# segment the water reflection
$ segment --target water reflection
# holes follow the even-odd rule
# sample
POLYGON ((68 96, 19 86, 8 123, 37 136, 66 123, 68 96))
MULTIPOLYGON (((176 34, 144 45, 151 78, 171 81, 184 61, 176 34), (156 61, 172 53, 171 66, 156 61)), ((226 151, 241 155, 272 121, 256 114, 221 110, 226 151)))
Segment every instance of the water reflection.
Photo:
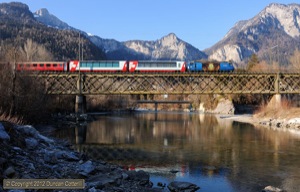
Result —
POLYGON ((289 191, 296 191, 300 183, 300 170, 298 166, 300 158, 300 140, 299 135, 277 130, 271 130, 264 128, 256 128, 247 124, 234 122, 223 118, 210 115, 175 113, 171 114, 167 113, 157 114, 143 113, 129 116, 102 116, 96 121, 90 123, 85 127, 76 128, 74 133, 67 134, 80 152, 86 153, 91 158, 105 160, 124 165, 131 169, 144 169, 152 173, 152 181, 163 181, 167 183, 173 180, 189 181, 199 185, 203 191, 238 191, 259 191, 267 185, 271 185, 283 188, 289 191))

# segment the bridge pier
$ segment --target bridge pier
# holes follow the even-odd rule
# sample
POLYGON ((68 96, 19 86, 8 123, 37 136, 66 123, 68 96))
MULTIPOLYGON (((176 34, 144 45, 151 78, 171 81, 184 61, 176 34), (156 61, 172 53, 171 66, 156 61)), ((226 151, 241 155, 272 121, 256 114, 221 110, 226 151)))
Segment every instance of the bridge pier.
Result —
POLYGON ((82 95, 76 95, 75 104, 75 113, 85 113, 86 111, 86 96, 82 95))
POLYGON ((276 108, 281 107, 281 94, 276 94, 272 97, 275 97, 275 106, 278 107, 276 108))
POLYGON ((276 109, 281 107, 281 94, 276 94, 274 95, 273 95, 270 101, 267 106, 270 108, 274 108, 276 109))

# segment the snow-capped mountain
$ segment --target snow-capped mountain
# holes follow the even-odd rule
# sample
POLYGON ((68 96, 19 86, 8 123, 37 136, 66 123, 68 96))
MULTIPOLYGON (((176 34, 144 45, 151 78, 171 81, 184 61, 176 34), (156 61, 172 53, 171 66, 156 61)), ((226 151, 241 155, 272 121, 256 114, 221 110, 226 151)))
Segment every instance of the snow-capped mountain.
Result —
MULTIPOLYGON (((113 39, 106 39, 86 33, 80 30, 73 28, 50 13, 45 9, 38 10, 34 14, 34 18, 38 21, 46 25, 54 28, 71 30, 79 32, 79 31, 98 47, 102 49, 106 54, 107 59, 152 59, 157 60, 164 59, 171 60, 169 59, 191 60, 200 59, 229 60, 233 60, 239 65, 245 64, 250 56, 254 53, 263 59, 275 60, 282 64, 287 63, 289 56, 293 53, 296 48, 300 49, 300 4, 292 4, 286 5, 272 3, 254 17, 248 20, 237 22, 233 28, 227 33, 223 39, 203 52, 177 37, 173 32, 157 40, 149 41, 132 40, 130 41, 120 42, 113 39)), ((32 14, 21 12, 22 6, 29 6, 21 4, 17 6, 13 3, 5 6, 15 6, 21 9, 14 8, 14 14, 19 14, 21 18, 29 18, 26 20, 31 21, 32 14)), ((3 7, 0 11, 0 15, 3 14, 8 17, 11 10, 3 7)))
MULTIPOLYGON (((206 54, 202 52, 198 49, 178 38, 174 33, 170 33, 170 34, 158 40, 154 41, 141 41, 137 40, 131 41, 120 42, 113 39, 106 39, 93 35, 83 32, 95 45, 102 49, 106 54, 108 59, 147 59, 160 60, 164 59, 173 60, 177 59, 184 60, 191 60, 207 58, 206 54)), ((71 27, 67 24, 59 19, 55 16, 49 13, 47 9, 40 9, 34 13, 36 19, 46 25, 57 28, 62 29, 69 29, 79 31, 79 30, 71 27)))
POLYGON ((60 29, 69 29, 71 30, 75 28, 71 27, 66 23, 62 21, 55 16, 49 13, 49 11, 45 8, 39 10, 34 13, 33 13, 36 20, 48 26, 49 26, 60 29))
POLYGON ((196 48, 178 38, 174 33, 171 33, 155 41, 145 41, 135 40, 131 41, 119 42, 112 40, 102 39, 98 37, 95 37, 91 39, 96 45, 103 48, 107 54, 107 58, 128 59, 138 59, 161 60, 176 60, 174 59, 183 60, 191 60, 207 58, 205 54, 196 48))
POLYGON ((171 33, 167 35, 158 40, 154 41, 128 41, 124 42, 124 45, 128 48, 137 52, 140 53, 144 54, 147 58, 155 60, 164 59, 170 59, 189 60, 193 60, 207 58, 207 56, 202 52, 196 48, 182 40, 177 37, 174 33, 171 33))
POLYGON ((205 51, 209 55, 209 59, 224 60, 232 60, 238 63, 241 63, 247 59, 253 53, 260 55, 262 57, 266 57, 276 53, 277 57, 280 58, 279 62, 284 62, 287 58, 286 56, 291 54, 298 46, 299 49, 300 37, 300 4, 292 4, 286 5, 273 3, 268 6, 257 15, 251 19, 238 22, 225 36, 221 41, 205 51))

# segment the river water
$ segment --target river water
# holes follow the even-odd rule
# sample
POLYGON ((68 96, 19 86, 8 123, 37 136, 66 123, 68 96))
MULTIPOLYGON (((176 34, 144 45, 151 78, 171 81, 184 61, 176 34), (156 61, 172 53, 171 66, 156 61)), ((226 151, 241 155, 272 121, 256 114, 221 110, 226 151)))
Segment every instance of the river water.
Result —
POLYGON ((270 185, 284 189, 290 192, 300 191, 300 133, 287 131, 255 127, 249 124, 236 122, 219 116, 199 114, 181 113, 138 113, 133 115, 106 115, 98 116, 96 121, 77 127, 61 129, 56 133, 56 137, 65 138, 72 142, 77 150, 84 153, 90 158, 119 164, 129 169, 144 170, 150 173, 150 179, 156 187, 158 183, 167 184, 173 181, 185 181, 193 183, 202 188, 198 191, 253 192, 260 191, 265 187, 270 185))

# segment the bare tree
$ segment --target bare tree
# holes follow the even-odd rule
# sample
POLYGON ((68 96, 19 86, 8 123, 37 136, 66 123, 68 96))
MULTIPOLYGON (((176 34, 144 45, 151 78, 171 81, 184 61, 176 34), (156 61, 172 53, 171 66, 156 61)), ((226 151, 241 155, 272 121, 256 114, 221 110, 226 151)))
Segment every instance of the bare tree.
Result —
POLYGON ((46 46, 40 45, 38 47, 37 53, 37 57, 34 59, 37 61, 48 61, 53 60, 53 55, 44 47, 46 46))
POLYGON ((33 39, 27 39, 26 43, 24 45, 23 49, 20 50, 25 54, 26 58, 26 61, 32 61, 33 57, 37 54, 38 47, 37 49, 38 45, 34 42, 31 40, 33 39))
POLYGON ((291 67, 291 70, 299 72, 300 70, 300 50, 298 49, 296 49, 293 54, 290 58, 289 60, 291 64, 290 69, 291 67))
POLYGON ((42 45, 40 45, 35 42, 31 39, 27 39, 24 45, 20 50, 21 54, 22 52, 23 60, 26 61, 45 61, 52 60, 53 58, 52 54, 46 50, 46 48, 42 45))

